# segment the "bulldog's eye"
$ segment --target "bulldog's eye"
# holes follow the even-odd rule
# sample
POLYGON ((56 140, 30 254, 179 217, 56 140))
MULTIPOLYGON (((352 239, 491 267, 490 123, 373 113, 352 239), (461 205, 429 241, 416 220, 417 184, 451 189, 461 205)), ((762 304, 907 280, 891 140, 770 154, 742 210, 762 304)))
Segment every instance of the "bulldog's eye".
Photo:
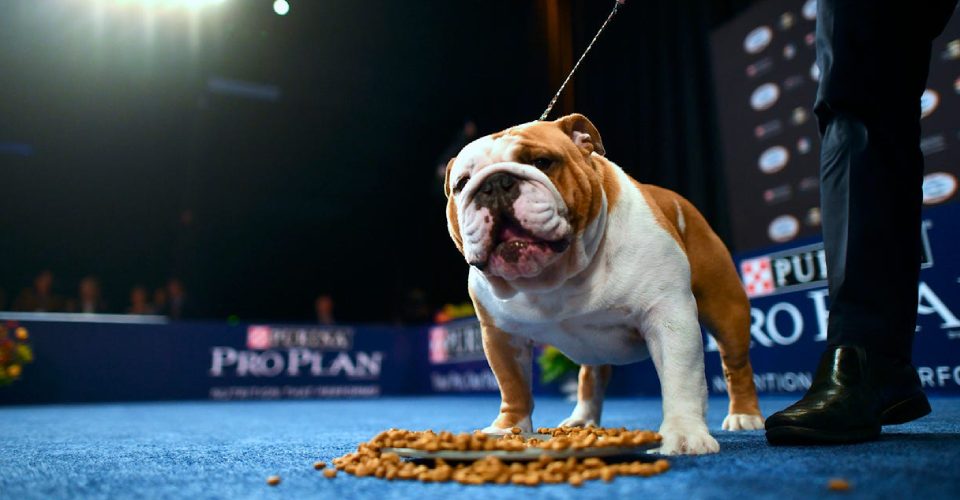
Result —
POLYGON ((455 193, 459 193, 463 189, 470 179, 469 175, 464 177, 460 178, 456 185, 455 184, 454 191, 455 193))
POLYGON ((544 157, 540 157, 532 160, 532 165, 539 170, 544 171, 548 169, 552 166, 554 162, 552 159, 544 157))

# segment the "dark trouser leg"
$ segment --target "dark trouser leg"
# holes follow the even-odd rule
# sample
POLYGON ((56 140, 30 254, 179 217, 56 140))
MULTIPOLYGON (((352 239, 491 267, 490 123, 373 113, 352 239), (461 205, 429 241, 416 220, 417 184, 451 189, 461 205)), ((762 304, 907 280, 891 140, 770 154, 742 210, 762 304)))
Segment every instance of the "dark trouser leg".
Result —
POLYGON ((920 215, 923 160, 919 147, 919 100, 926 82, 932 39, 942 30, 957 0, 926 0, 910 3, 881 0, 818 0, 817 47, 821 78, 816 109, 823 137, 821 155, 821 199, 831 301, 827 347, 807 392, 800 401, 766 419, 766 437, 771 444, 841 443, 877 439, 882 426, 910 422, 931 412, 910 361, 916 317, 920 248, 920 215))
POLYGON ((821 77, 815 109, 822 134, 821 165, 821 198, 824 242, 828 266, 831 302, 828 335, 830 345, 852 345, 909 362, 916 320, 920 249, 920 218, 923 159, 919 146, 920 126, 919 100, 926 84, 932 39, 941 32, 954 9, 956 0, 925 0, 909 3, 887 0, 819 0, 817 48, 821 77))

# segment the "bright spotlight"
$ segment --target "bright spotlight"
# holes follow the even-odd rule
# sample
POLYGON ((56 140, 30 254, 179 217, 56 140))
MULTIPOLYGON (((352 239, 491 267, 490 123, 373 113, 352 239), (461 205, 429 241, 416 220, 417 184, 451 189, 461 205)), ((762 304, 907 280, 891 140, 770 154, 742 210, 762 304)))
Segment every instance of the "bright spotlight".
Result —
POLYGON ((282 16, 286 15, 289 11, 290 7, 289 3, 285 0, 276 0, 273 4, 273 8, 276 14, 282 16))

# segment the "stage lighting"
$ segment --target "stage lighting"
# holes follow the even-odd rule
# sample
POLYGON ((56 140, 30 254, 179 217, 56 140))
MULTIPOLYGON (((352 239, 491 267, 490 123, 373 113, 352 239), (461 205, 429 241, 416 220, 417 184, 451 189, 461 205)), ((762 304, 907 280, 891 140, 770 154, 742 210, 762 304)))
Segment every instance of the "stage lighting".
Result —
POLYGON ((286 15, 289 11, 290 7, 289 3, 285 0, 276 0, 273 4, 273 8, 276 14, 282 16, 286 15))
POLYGON ((138 4, 149 7, 162 8, 182 8, 197 9, 211 5, 220 4, 227 0, 115 0, 115 3, 120 5, 129 4, 138 4))

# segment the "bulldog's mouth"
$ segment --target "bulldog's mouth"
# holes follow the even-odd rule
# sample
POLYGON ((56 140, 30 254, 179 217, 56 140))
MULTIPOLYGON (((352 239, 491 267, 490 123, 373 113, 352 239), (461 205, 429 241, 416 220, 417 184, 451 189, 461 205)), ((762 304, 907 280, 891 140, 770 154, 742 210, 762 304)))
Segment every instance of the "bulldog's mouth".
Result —
POLYGON ((567 249, 569 242, 565 239, 551 241, 538 238, 531 232, 522 227, 519 223, 506 216, 494 239, 492 256, 498 256, 508 263, 515 263, 519 261, 524 250, 536 247, 556 253, 561 253, 567 249))
POLYGON ((564 252, 570 245, 569 239, 549 240, 539 238, 510 216, 504 214, 494 230, 491 249, 486 262, 475 264, 478 269, 487 271, 508 279, 519 277, 531 277, 537 274, 553 261, 556 256, 564 252))

